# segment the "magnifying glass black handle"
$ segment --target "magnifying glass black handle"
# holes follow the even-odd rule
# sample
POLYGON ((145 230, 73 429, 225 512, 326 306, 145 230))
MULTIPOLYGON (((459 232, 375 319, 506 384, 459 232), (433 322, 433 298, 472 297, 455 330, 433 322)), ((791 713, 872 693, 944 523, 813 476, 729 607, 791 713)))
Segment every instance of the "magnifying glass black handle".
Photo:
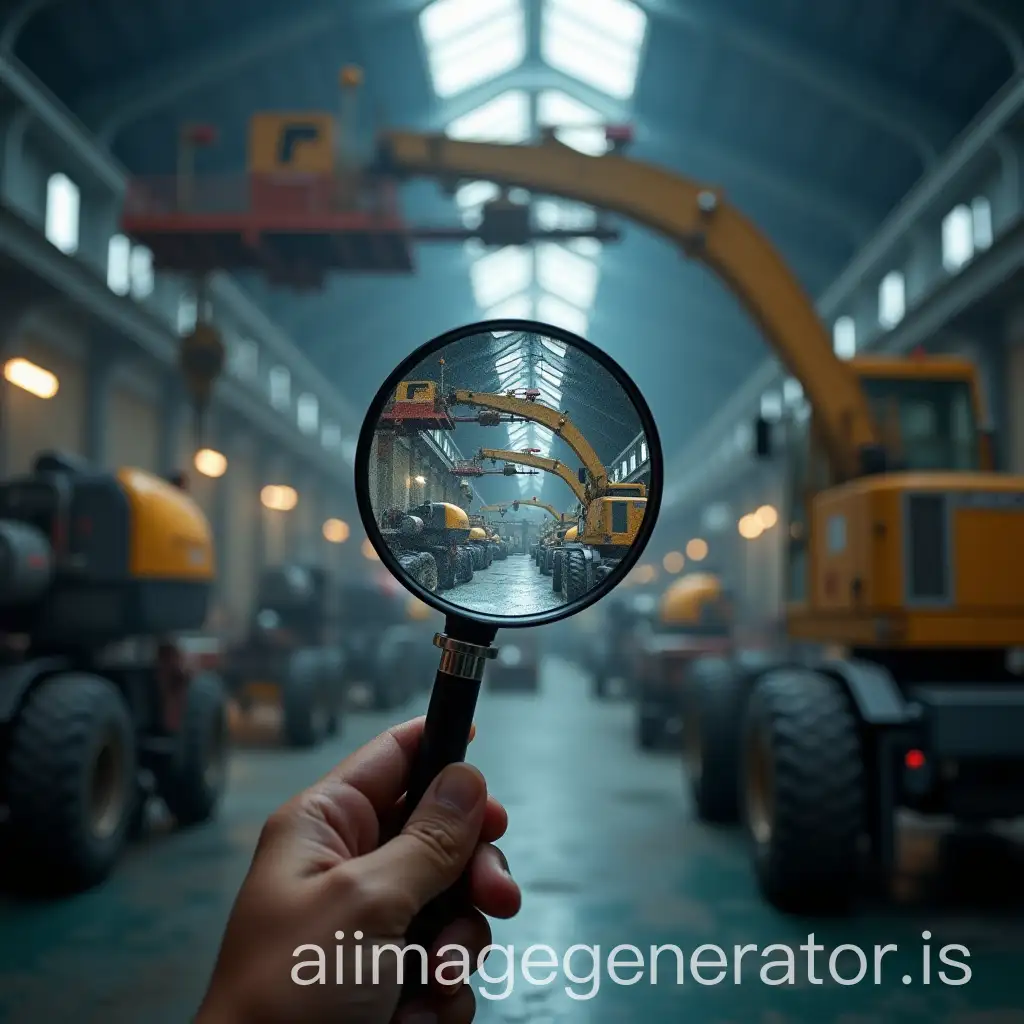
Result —
MULTIPOLYGON (((449 765, 464 761, 468 747, 485 663, 498 652, 487 645, 468 643, 439 633, 433 641, 443 652, 427 711, 423 735, 408 785, 402 825, 407 821, 436 777, 449 765)), ((464 875, 454 886, 431 901, 412 922, 406 936, 407 943, 429 951, 445 927, 469 908, 468 878, 464 875)), ((424 991, 419 971, 412 967, 416 977, 407 978, 403 985, 402 1002, 406 1002, 424 991)), ((409 966, 415 965, 415 957, 410 957, 409 966)))

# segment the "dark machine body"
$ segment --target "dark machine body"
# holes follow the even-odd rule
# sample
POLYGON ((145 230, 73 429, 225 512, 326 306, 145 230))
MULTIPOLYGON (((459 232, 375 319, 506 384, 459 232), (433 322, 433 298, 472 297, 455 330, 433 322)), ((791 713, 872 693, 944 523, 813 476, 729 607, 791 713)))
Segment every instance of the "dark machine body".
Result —
POLYGON ((283 739, 291 747, 313 747, 338 731, 345 710, 344 661, 337 596, 331 574, 319 566, 289 564, 264 570, 259 581, 255 611, 246 640, 229 653, 226 674, 232 695, 244 711, 255 704, 268 703, 280 706, 283 739))
POLYGON ((213 816, 223 790, 226 725, 224 688, 216 669, 217 647, 201 636, 216 570, 210 527, 198 505, 180 487, 137 469, 103 472, 76 458, 48 453, 38 457, 31 473, 0 483, 0 766, 0 803, 7 807, 11 845, 27 882, 68 892, 96 885, 112 870, 134 829, 143 823, 146 797, 155 790, 181 825, 198 823, 213 816))

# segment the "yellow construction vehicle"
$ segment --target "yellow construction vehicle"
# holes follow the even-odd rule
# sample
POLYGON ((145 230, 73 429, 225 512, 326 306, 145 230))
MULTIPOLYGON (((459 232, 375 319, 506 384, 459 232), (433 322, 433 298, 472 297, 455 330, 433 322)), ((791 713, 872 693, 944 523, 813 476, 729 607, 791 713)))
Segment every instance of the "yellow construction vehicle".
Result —
POLYGON ((426 590, 442 592, 472 579, 472 566, 467 545, 471 530, 468 514, 458 506, 448 502, 425 502, 405 512, 399 509, 385 509, 381 517, 382 534, 405 571, 426 590))
MULTIPOLYGON (((658 233, 715 272, 764 331, 769 345, 802 389, 813 416, 800 442, 790 486, 787 631, 794 646, 774 666, 747 667, 737 658, 695 665, 687 711, 698 721, 698 811, 719 818, 742 814, 762 892, 779 907, 824 909, 852 895, 866 848, 872 865, 887 873, 893 868, 896 809, 902 806, 957 816, 996 818, 1024 814, 1024 682, 1012 673, 1008 653, 1024 644, 1024 478, 995 472, 973 365, 937 358, 840 360, 813 303, 769 239, 716 189, 616 153, 593 157, 549 139, 538 145, 476 144, 433 135, 389 131, 380 141, 377 165, 389 176, 493 182, 616 212, 658 233), (842 658, 800 649, 810 645, 842 648, 842 658)), ((770 455, 773 442, 766 424, 757 423, 757 450, 770 455)))
MULTIPOLYGON (((493 394, 457 389, 444 396, 448 407, 463 405, 481 409, 487 413, 508 414, 518 419, 540 424, 563 439, 582 464, 577 473, 577 487, 573 488, 582 505, 578 535, 573 543, 563 548, 563 588, 568 601, 578 600, 599 580, 611 573, 635 542, 646 507, 646 487, 643 483, 612 482, 597 453, 565 413, 542 404, 533 397, 519 397, 508 394, 493 394)), ((543 468, 530 453, 508 452, 506 461, 514 461, 543 468)), ((539 563, 542 573, 553 573, 553 561, 539 563)), ((565 479, 572 475, 559 472, 565 466, 559 462, 559 469, 550 470, 565 479)))
MULTIPOLYGON (((560 514, 553 506, 540 502, 535 498, 512 501, 484 506, 480 511, 483 513, 496 511, 503 520, 509 511, 518 512, 523 507, 534 507, 539 508, 551 515, 556 520, 560 519, 560 514)), ((537 546, 530 538, 534 530, 534 525, 524 521, 517 524, 511 524, 505 527, 507 536, 511 536, 511 525, 519 525, 521 529, 515 549, 515 553, 522 554, 529 554, 535 558, 537 546)))
MULTIPOLYGON (((690 668, 697 659, 705 657, 725 658, 732 650, 732 598, 718 575, 706 572, 694 572, 683 576, 670 585, 662 595, 648 630, 633 647, 632 694, 635 701, 638 745, 644 749, 656 748, 685 729, 685 686, 690 668)), ((690 781, 699 777, 699 764, 687 762, 690 781)), ((699 751, 699 745, 695 742, 686 746, 687 751, 699 751)))
POLYGON ((49 453, 38 456, 31 473, 0 483, 0 805, 5 806, 17 871, 33 883, 57 891, 81 890, 99 883, 113 869, 134 829, 143 823, 148 779, 180 824, 195 824, 214 816, 226 779, 227 721, 225 689, 216 670, 220 652, 199 644, 216 572, 210 526, 196 502, 180 487, 138 469, 107 472, 73 457, 49 453))

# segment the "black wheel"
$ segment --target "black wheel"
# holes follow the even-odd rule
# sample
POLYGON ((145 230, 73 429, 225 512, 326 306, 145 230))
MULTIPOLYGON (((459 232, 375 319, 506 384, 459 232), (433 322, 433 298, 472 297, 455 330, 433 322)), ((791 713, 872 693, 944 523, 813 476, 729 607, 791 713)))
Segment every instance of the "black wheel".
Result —
POLYGON ((588 563, 582 550, 573 549, 566 552, 563 568, 564 578, 564 593, 568 602, 573 602, 580 599, 589 589, 589 576, 588 563))
POLYGON ((459 547, 456 552, 456 565, 457 569, 456 576, 457 582, 462 583, 467 583, 473 580, 474 570, 471 553, 464 547, 459 547))
POLYGON ((432 554, 437 567, 438 578, 437 591, 444 591, 452 589, 455 585, 456 579, 455 574, 456 570, 455 559, 450 551, 444 549, 439 549, 432 554))
POLYGON ((92 674, 68 673, 46 679, 31 692, 12 728, 7 763, 8 802, 12 840, 33 885, 55 892, 81 891, 100 883, 109 875, 124 849, 135 818, 139 788, 135 734, 125 699, 110 681, 92 674))
POLYGON ((729 825, 739 819, 739 774, 740 740, 743 713, 744 675, 733 664, 721 659, 699 659, 691 666, 686 683, 682 729, 685 772, 698 818, 707 822, 729 825))
POLYGON ((398 556, 399 563, 408 574, 413 579, 425 589, 434 593, 438 587, 438 567, 433 555, 427 552, 406 552, 398 556))
POLYGON ((220 678, 212 673, 203 673, 191 679, 177 748, 171 758, 156 770, 157 791, 180 826, 188 826, 206 821, 214 816, 226 786, 228 753, 228 735, 225 691, 220 678))
POLYGON ((308 748, 318 746, 329 734, 332 715, 335 711, 332 705, 330 694, 323 678, 316 648, 298 651, 290 658, 286 677, 282 683, 283 735, 288 746, 296 748, 308 748))
POLYGON ((859 867, 859 842, 865 830, 866 799, 864 761, 857 718, 840 683, 821 673, 800 669, 769 671, 757 681, 749 701, 742 734, 742 779, 743 817, 753 845, 757 878, 764 897, 778 909, 793 912, 841 911, 848 905, 854 893, 859 867))
POLYGON ((560 551, 556 551, 553 556, 552 563, 552 588, 555 593, 561 592, 563 585, 563 578, 564 552, 560 551))
POLYGON ((554 549, 550 548, 546 550, 542 567, 542 574, 549 576, 552 574, 553 570, 554 554, 555 554, 554 549))

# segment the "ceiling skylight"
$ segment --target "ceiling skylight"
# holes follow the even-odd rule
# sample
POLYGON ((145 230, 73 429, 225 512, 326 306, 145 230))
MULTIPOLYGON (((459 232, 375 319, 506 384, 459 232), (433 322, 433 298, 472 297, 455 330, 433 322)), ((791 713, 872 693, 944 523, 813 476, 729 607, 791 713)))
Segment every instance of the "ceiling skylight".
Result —
POLYGON ((530 101, 526 92, 512 89, 449 123, 445 133, 451 138, 461 140, 518 143, 527 140, 530 134, 530 101))
POLYGON ((539 320, 559 326, 571 332, 585 336, 588 328, 589 320, 586 312, 553 295, 542 295, 537 303, 537 316, 539 320))
POLYGON ((533 258, 528 249, 510 246, 486 254, 473 262, 470 272, 475 300, 480 308, 489 309, 528 289, 533 276, 533 258))
POLYGON ((537 96, 537 118, 539 126, 556 129, 555 135, 562 143, 583 153, 596 156, 602 155, 608 151, 609 147, 605 129, 605 119, 593 108, 558 90, 544 90, 537 96))
POLYGON ((537 247, 536 260, 536 280, 542 290, 557 296, 584 310, 590 308, 595 296, 598 280, 598 270, 594 262, 557 244, 542 244, 537 247))
POLYGON ((633 96, 647 25, 646 14, 630 0, 544 0, 541 39, 541 57, 548 65, 608 95, 624 100, 633 96))
POLYGON ((522 0, 435 0, 421 12, 419 21, 434 91, 439 97, 446 98, 488 81, 517 67, 525 58, 527 50, 525 19, 522 0))

